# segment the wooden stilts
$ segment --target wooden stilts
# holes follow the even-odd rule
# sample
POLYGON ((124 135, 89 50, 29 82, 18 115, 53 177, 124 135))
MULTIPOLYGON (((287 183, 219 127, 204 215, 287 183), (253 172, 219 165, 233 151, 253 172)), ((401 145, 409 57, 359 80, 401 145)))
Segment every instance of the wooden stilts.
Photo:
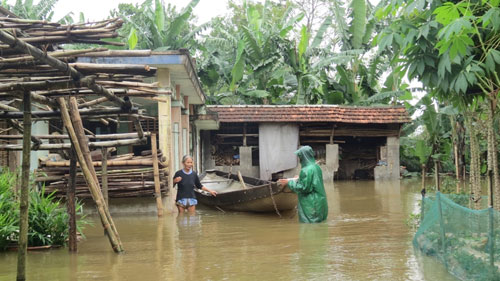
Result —
POLYGON ((26 91, 24 94, 23 104, 24 102, 24 123, 23 121, 24 129, 22 163, 20 207, 20 221, 18 245, 17 279, 18 281, 22 281, 26 280, 26 263, 28 232, 28 221, 29 199, 30 158, 31 150, 31 99, 30 92, 26 91))
MULTIPOLYGON (((64 125, 65 125, 73 143, 78 161, 79 163, 93 199, 94 199, 103 227, 107 232, 108 238, 115 252, 122 252, 123 248, 120 241, 113 222, 109 220, 109 214, 101 193, 100 188, 95 175, 95 170, 93 175, 87 164, 82 147, 85 147, 85 143, 80 144, 81 134, 79 139, 72 124, 65 99, 59 97, 58 101, 60 105, 61 113, 64 125)), ((80 123, 74 122, 81 126, 81 118, 80 123)), ((80 128, 80 134, 84 129, 80 128)), ((84 137, 82 141, 87 141, 84 137)), ((87 149, 88 154, 88 146, 87 149)))
POLYGON ((69 180, 67 192, 67 209, 69 217, 69 252, 77 252, 77 242, 76 219, 75 201, 76 179, 76 173, 77 169, 76 165, 77 161, 74 149, 70 149, 70 159, 69 180))
POLYGON ((108 190, 108 183, 107 164, 107 160, 108 152, 107 148, 102 148, 102 162, 101 173, 102 191, 104 199, 104 200, 109 207, 108 190))
POLYGON ((109 239, 114 241, 118 247, 118 249, 113 249, 118 252, 123 251, 120 239, 116 228, 109 212, 108 207, 104 199, 100 188, 99 183, 92 161, 89 148, 85 134, 82 120, 79 114, 78 105, 77 101, 75 97, 70 97, 69 102, 69 112, 73 126, 75 134, 77 138, 83 153, 83 157, 86 165, 94 182, 96 190, 96 197, 101 202, 101 207, 103 208, 104 212, 103 212, 109 224, 109 229, 106 228, 109 239))
POLYGON ((159 217, 163 216, 163 207, 161 195, 161 190, 159 172, 158 154, 157 151, 156 134, 151 134, 152 155, 153 161, 154 176, 155 194, 156 202, 157 206, 158 214, 159 217))

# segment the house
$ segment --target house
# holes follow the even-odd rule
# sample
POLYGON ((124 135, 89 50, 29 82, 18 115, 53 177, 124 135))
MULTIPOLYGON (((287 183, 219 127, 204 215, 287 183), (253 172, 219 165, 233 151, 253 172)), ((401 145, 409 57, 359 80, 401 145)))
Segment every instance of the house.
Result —
POLYGON ((309 145, 315 150, 317 162, 321 165, 325 179, 363 179, 398 179, 400 170, 399 153, 399 133, 403 124, 411 121, 404 107, 363 107, 328 105, 217 105, 207 106, 198 114, 194 123, 200 132, 202 169, 217 169, 235 172, 239 171, 243 174, 268 180, 281 176, 289 177, 297 173, 298 162, 293 153, 300 145, 309 145))

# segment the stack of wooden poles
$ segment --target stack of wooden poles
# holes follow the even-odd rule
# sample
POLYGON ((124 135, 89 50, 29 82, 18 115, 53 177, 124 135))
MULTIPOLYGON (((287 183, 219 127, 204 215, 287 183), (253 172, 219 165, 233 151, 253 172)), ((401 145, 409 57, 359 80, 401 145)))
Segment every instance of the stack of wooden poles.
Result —
MULTIPOLYGON (((155 193, 153 158, 151 151, 144 151, 141 156, 135 156, 131 154, 120 155, 107 159, 107 174, 108 198, 141 197, 152 197, 155 193)), ((55 191, 55 195, 59 197, 65 197, 66 195, 69 178, 70 160, 56 161, 47 160, 41 163, 41 167, 37 172, 37 176, 36 181, 45 183, 45 193, 51 193, 55 191)), ((92 198, 87 184, 79 167, 78 166, 76 178, 76 197, 81 198, 92 198)), ((165 195, 168 187, 168 177, 166 165, 162 164, 161 157, 161 152, 158 153, 159 171, 159 178, 162 194, 165 195)), ((102 181, 103 171, 102 167, 103 161, 92 161, 101 186, 103 186, 102 181)))

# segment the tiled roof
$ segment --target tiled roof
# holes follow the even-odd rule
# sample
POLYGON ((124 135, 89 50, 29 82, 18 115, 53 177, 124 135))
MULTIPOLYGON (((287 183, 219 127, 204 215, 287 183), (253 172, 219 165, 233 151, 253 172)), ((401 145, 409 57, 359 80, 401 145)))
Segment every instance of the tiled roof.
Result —
POLYGON ((331 122, 346 123, 369 124, 407 123, 412 121, 404 107, 360 107, 348 106, 326 105, 242 105, 232 105, 228 106, 220 105, 215 106, 207 106, 208 110, 217 112, 219 121, 228 123, 251 122, 331 122))

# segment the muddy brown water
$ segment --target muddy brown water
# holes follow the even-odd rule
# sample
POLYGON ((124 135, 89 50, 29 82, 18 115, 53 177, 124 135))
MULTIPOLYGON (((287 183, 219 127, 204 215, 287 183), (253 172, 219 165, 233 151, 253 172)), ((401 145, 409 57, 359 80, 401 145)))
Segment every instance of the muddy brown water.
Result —
MULTIPOLYGON (((272 280, 455 280, 440 263, 432 258, 419 255, 412 246, 413 231, 404 224, 410 213, 419 211, 419 181, 404 180, 400 182, 342 181, 332 184, 325 183, 329 201, 329 216, 326 223, 311 225, 298 223, 294 212, 285 213, 283 220, 274 214, 255 214, 231 212, 223 213, 216 210, 199 208, 195 216, 182 216, 168 215, 159 221, 154 213, 144 214, 114 214, 114 218, 126 252, 120 255, 113 253, 96 216, 90 217, 94 224, 85 228, 86 239, 79 243, 79 254, 69 254, 66 248, 28 253, 28 280, 272 280)), ((0 280, 15 280, 16 266, 16 252, 1 252, 0 257, 0 280)))

